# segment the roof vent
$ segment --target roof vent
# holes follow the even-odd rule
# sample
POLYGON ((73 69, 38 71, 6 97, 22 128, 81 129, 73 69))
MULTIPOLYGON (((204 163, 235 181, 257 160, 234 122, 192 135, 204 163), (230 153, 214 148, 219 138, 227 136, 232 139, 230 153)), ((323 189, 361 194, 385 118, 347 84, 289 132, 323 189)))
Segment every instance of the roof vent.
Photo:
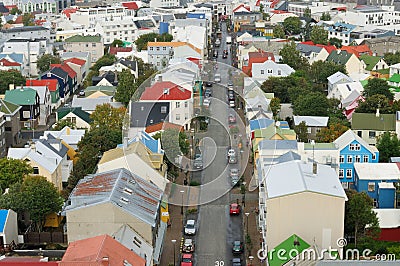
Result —
POLYGON ((134 190, 128 189, 130 188, 125 187, 123 192, 129 195, 132 195, 133 191, 134 190))
POLYGON ((129 200, 123 197, 121 197, 120 200, 120 202, 125 203, 123 204, 128 204, 129 202, 129 200))

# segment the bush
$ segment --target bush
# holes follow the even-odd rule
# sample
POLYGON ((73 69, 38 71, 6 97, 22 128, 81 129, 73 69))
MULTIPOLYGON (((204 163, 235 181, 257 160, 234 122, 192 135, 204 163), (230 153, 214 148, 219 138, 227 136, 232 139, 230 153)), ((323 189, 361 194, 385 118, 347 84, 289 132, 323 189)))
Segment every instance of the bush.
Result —
POLYGON ((186 212, 186 214, 193 214, 197 213, 197 209, 193 208, 194 209, 188 209, 186 212))

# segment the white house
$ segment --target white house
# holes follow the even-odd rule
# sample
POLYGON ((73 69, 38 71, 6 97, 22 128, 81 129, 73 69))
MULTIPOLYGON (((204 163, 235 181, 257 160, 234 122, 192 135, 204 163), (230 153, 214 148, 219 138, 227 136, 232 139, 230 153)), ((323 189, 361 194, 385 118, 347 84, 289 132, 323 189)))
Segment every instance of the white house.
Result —
POLYGON ((59 139, 63 141, 69 145, 71 147, 76 150, 78 149, 78 144, 81 139, 82 139, 86 132, 86 130, 80 129, 71 129, 70 127, 66 126, 64 128, 58 131, 44 131, 43 138, 45 139, 52 138, 59 139))
POLYGON ((341 72, 338 71, 327 78, 328 82, 328 94, 331 92, 336 84, 344 83, 353 82, 353 81, 350 77, 346 75, 341 72))
POLYGON ((263 82, 270 77, 286 77, 296 71, 293 68, 286 64, 279 64, 271 60, 268 60, 263 63, 253 63, 252 66, 252 77, 261 83, 263 82))
POLYGON ((361 82, 357 81, 352 81, 350 82, 340 83, 336 83, 333 87, 329 92, 327 97, 330 98, 334 98, 339 100, 345 102, 345 100, 353 91, 357 91, 360 96, 364 90, 363 86, 362 86, 361 82))

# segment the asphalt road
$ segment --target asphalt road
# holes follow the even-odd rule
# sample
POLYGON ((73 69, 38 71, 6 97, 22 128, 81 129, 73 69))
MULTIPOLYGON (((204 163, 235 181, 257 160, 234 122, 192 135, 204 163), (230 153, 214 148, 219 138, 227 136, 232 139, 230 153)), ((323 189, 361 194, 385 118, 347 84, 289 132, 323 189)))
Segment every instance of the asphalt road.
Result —
MULTIPOLYGON (((216 194, 221 195, 218 199, 204 205, 200 206, 197 219, 198 231, 196 237, 195 266, 231 265, 232 257, 232 242, 235 240, 243 240, 242 216, 229 216, 229 205, 231 202, 231 192, 225 193, 231 189, 231 184, 228 174, 230 168, 240 168, 240 162, 234 165, 228 164, 226 154, 228 146, 236 146, 236 140, 229 137, 228 114, 235 111, 227 106, 227 90, 225 86, 228 82, 228 68, 220 65, 213 73, 221 73, 221 83, 212 85, 213 98, 210 107, 211 117, 207 133, 198 137, 203 137, 202 143, 203 154, 205 162, 211 162, 207 167, 201 171, 193 173, 193 179, 201 180, 202 185, 213 181, 217 183, 211 189, 201 190, 200 194, 201 202, 207 201, 207 199, 216 194), (223 178, 218 178, 221 174, 223 178)), ((230 50, 225 41, 226 35, 226 26, 223 22, 222 27, 222 37, 218 55, 218 62, 231 65, 230 51, 227 59, 222 59, 223 49, 230 50)))

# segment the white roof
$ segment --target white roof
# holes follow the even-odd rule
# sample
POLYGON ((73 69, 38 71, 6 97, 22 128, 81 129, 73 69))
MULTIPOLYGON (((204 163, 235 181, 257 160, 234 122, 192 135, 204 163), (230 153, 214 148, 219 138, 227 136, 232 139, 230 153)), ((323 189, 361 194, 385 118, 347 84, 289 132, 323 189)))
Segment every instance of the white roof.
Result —
POLYGON ((372 210, 376 213, 379 220, 379 227, 382 228, 396 228, 400 226, 400 209, 374 209, 372 210))
POLYGON ((400 63, 395 64, 388 67, 390 68, 393 68, 400 69, 400 63))
POLYGON ((352 81, 352 79, 348 76, 343 73, 338 71, 338 72, 335 73, 327 78, 329 83, 334 84, 338 82, 343 79, 350 81, 352 81))
POLYGON ((67 126, 65 126, 62 130, 58 131, 44 131, 44 138, 48 138, 48 135, 52 135, 54 138, 63 140, 64 141, 68 144, 76 145, 82 138, 85 134, 86 130, 80 130, 72 129, 67 126))
POLYGON ((59 163, 61 163, 61 160, 56 161, 58 160, 55 158, 48 158, 43 155, 38 154, 33 148, 9 148, 7 156, 9 158, 18 159, 22 160, 26 158, 27 158, 32 161, 33 161, 49 171, 51 173, 53 173, 56 169, 59 163))
MULTIPOLYGON (((30 87, 30 86, 28 87, 34 90, 38 93, 39 99, 40 104, 45 104, 46 94, 46 93, 48 90, 49 89, 45 86, 34 86, 30 87)), ((18 87, 16 88, 20 88, 22 87, 18 87)))
POLYGON ((382 183, 378 183, 379 190, 380 189, 395 189, 395 187, 393 183, 391 182, 380 182, 382 183))
POLYGON ((109 103, 112 107, 117 108, 123 106, 121 103, 112 101, 113 96, 103 96, 96 98, 79 98, 75 95, 72 101, 72 107, 82 107, 82 110, 90 112, 95 110, 95 109, 97 105, 101 105, 107 103, 109 103))
POLYGON ((296 126, 300 124, 303 120, 305 122, 307 126, 314 127, 326 127, 328 123, 329 117, 310 116, 294 116, 294 123, 296 126))
POLYGON ((299 160, 295 160, 278 164, 271 166, 265 177, 266 181, 267 195, 268 199, 304 192, 312 192, 347 199, 346 195, 342 186, 340 183, 336 173, 330 166, 318 164, 317 167, 317 174, 313 175, 313 164, 304 162, 299 160))
POLYGON ((362 145, 372 153, 374 153, 378 151, 376 147, 374 146, 369 145, 361 138, 350 129, 344 133, 338 138, 333 142, 338 146, 339 150, 341 150, 355 140, 362 145))
POLYGON ((386 180, 399 179, 400 177, 400 171, 395 163, 354 163, 354 168, 358 175, 359 179, 366 180, 386 180))
POLYGON ((336 92, 334 89, 331 94, 338 92, 341 95, 330 95, 327 97, 332 98, 346 99, 353 91, 356 91, 360 93, 364 91, 364 89, 361 83, 362 82, 357 81, 351 82, 336 84, 336 92))
POLYGON ((175 39, 176 41, 187 42, 200 49, 203 50, 205 46, 205 42, 206 28, 204 27, 189 25, 191 26, 179 27, 181 28, 176 28, 176 35, 175 39))

